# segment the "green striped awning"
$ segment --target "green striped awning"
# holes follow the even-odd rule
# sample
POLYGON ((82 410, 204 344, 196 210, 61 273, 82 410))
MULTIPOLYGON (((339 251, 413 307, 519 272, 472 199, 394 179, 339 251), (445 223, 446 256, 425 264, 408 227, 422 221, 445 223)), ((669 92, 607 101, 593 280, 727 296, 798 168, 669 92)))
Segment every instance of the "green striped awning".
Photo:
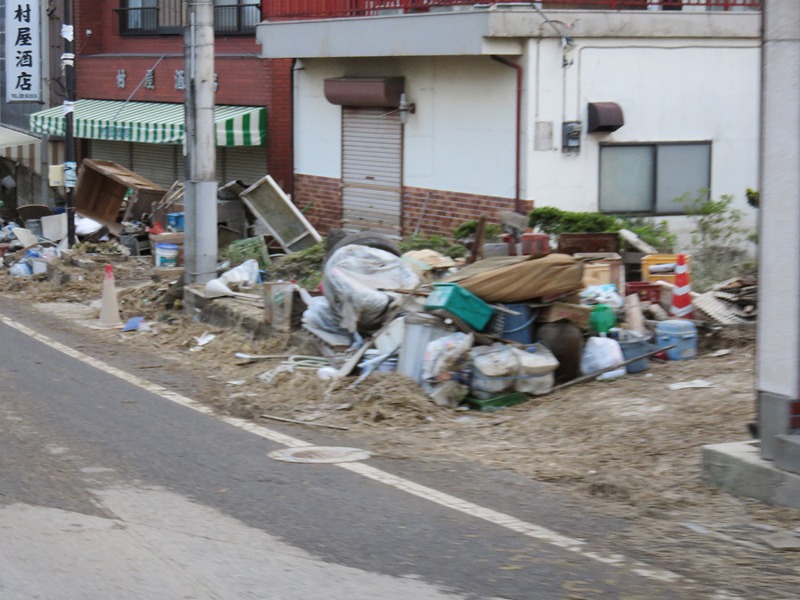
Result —
MULTIPOLYGON (((74 137, 79 138, 147 143, 178 144, 184 141, 184 105, 169 103, 131 102, 83 99, 75 102, 73 117, 74 137)), ((263 146, 266 138, 266 109, 262 107, 244 106, 219 106, 214 107, 214 115, 217 146, 263 146)), ((60 136, 65 136, 65 122, 63 105, 29 115, 31 132, 60 136)))

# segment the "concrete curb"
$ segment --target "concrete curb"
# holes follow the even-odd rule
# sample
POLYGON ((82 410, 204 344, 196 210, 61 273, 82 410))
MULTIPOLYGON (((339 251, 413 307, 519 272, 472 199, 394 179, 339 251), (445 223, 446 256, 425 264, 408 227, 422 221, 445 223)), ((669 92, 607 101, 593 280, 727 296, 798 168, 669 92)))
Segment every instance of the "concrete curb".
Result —
POLYGON ((753 499, 774 505, 800 509, 800 476, 777 468, 773 462, 761 458, 758 441, 748 441, 708 445, 702 448, 703 477, 706 482, 734 496, 753 499))

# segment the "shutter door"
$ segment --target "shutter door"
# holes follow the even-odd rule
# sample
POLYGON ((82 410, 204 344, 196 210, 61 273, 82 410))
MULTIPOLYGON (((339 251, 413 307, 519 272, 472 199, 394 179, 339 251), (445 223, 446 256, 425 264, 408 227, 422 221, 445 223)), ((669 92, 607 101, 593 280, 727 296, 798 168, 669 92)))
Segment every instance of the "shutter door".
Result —
POLYGON ((94 159, 103 160, 107 160, 118 164, 126 168, 131 168, 131 150, 132 144, 125 142, 121 142, 97 140, 91 140, 90 147, 90 157, 94 159))
POLYGON ((240 180, 249 186, 257 182, 267 174, 267 152, 265 147, 217 147, 217 179, 223 185, 234 180, 240 180))
POLYGON ((390 112, 384 108, 343 108, 342 150, 343 192, 343 228, 353 230, 369 230, 399 236, 401 232, 402 141, 402 127, 398 112, 390 112))
POLYGON ((133 163, 131 170, 167 189, 178 179, 184 180, 181 146, 165 144, 144 144, 138 143, 133 145, 133 163))

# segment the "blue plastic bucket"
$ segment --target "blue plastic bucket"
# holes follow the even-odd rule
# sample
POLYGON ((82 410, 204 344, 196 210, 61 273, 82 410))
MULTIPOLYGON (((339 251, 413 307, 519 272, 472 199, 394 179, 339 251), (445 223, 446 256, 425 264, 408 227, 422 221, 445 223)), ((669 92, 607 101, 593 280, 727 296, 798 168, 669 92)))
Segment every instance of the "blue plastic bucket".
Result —
POLYGON ((523 344, 530 344, 533 340, 533 323, 536 317, 536 311, 524 303, 512 303, 508 304, 504 303, 503 307, 520 314, 514 315, 498 311, 498 315, 502 320, 502 329, 499 336, 507 340, 523 344))
MULTIPOLYGON (((650 343, 645 339, 633 341, 620 341, 619 343, 626 361, 648 353, 650 350, 650 343)), ((637 373, 649 369, 649 362, 647 358, 642 358, 627 365, 626 369, 628 373, 637 373)))

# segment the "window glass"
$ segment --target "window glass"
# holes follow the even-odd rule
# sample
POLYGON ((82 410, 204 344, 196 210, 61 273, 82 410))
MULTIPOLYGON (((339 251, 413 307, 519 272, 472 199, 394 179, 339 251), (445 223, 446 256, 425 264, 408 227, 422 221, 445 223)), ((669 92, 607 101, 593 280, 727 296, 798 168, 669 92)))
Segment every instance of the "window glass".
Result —
POLYGON ((655 161, 653 146, 602 146, 600 153, 600 210, 604 212, 637 212, 652 210, 655 161))
POLYGON ((701 190, 710 189, 710 164, 711 144, 667 144, 657 146, 657 159, 656 212, 660 214, 671 213, 682 213, 686 210, 682 204, 676 203, 675 199, 687 193, 690 198, 696 198, 701 190))

